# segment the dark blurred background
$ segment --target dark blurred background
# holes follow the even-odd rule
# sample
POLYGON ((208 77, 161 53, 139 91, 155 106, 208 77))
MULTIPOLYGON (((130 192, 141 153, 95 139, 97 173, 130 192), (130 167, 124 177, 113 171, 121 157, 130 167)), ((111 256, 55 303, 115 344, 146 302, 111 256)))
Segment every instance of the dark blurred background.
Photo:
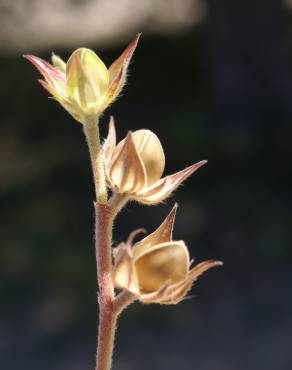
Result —
POLYGON ((160 136, 167 157, 166 173, 171 173, 206 157, 210 163, 188 180, 166 204, 154 208, 130 204, 120 215, 115 230, 115 242, 123 241, 131 230, 144 225, 151 232, 166 215, 176 199, 180 203, 174 238, 184 239, 197 261, 212 258, 223 259, 225 266, 206 273, 192 289, 192 297, 176 306, 143 305, 135 303, 120 318, 114 358, 114 370, 188 370, 290 370, 292 366, 292 251, 291 247, 292 73, 292 2, 276 0, 149 0, 57 1, 1 0, 0 7, 1 122, 0 127, 1 166, 0 171, 1 222, 0 275, 0 370, 94 370, 97 318, 95 265, 93 240, 93 188, 87 151, 81 128, 37 83, 38 72, 20 56, 29 52, 48 59, 52 50, 66 59, 76 47, 85 46, 93 48, 108 65, 118 56, 134 34, 142 30, 143 36, 134 57, 127 86, 121 98, 105 112, 101 124, 102 135, 106 136, 108 116, 114 114, 120 139, 130 129, 149 128, 160 136))

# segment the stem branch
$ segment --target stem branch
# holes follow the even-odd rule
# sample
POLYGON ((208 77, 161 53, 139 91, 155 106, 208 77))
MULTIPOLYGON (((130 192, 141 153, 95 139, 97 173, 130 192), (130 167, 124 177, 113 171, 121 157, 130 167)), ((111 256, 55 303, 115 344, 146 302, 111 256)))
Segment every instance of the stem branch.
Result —
POLYGON ((134 302, 137 298, 134 294, 128 291, 125 290, 121 292, 115 297, 113 309, 115 313, 117 316, 129 305, 134 302))

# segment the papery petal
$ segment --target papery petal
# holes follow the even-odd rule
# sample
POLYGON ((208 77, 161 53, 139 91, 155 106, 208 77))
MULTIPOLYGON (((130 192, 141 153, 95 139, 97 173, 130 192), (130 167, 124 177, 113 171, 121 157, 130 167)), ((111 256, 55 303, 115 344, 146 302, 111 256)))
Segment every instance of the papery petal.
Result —
POLYGON ((103 153, 106 167, 107 167, 112 158, 113 153, 116 146, 116 134, 114 118, 112 115, 110 118, 109 124, 108 135, 104 143, 103 148, 103 153))
POLYGON ((152 131, 145 129, 141 129, 133 132, 133 139, 137 150, 143 162, 147 176, 147 187, 153 184, 160 179, 164 171, 165 165, 165 157, 163 149, 160 141, 158 137, 152 131))
POLYGON ((135 260, 137 258, 147 250, 154 246, 158 244, 169 242, 172 240, 172 234, 175 217, 177 209, 177 204, 175 204, 172 209, 168 215, 162 223, 155 231, 144 238, 140 241, 134 244, 132 249, 135 260))
POLYGON ((31 62, 39 71, 43 76, 44 77, 46 82, 52 89, 60 94, 64 95, 65 79, 65 74, 44 60, 35 56, 31 55, 24 55, 24 59, 25 58, 31 62))
POLYGON ((163 201, 184 181, 191 175, 201 167, 208 162, 204 160, 190 166, 183 170, 171 175, 165 177, 158 181, 154 184, 141 191, 141 192, 132 198, 138 201, 138 202, 150 205, 156 204, 163 201))
MULTIPOLYGON (((145 169, 146 175, 146 182, 145 187, 153 184, 157 182, 160 178, 164 170, 165 164, 165 158, 163 149, 159 139, 152 131, 146 129, 142 129, 134 132, 132 134, 134 145, 135 143, 136 150, 143 163, 145 169)), ((124 144, 125 139, 118 143, 116 147, 115 152, 119 152, 124 144)))
POLYGON ((134 259, 135 268, 138 280, 140 291, 144 293, 150 293, 159 290, 162 286, 168 282, 173 284, 186 278, 189 266, 189 253, 183 241, 174 241, 157 245, 152 248, 147 250, 137 258, 134 259))
POLYGON ((117 188, 119 193, 127 193, 129 194, 137 192, 144 188, 146 183, 146 175, 144 166, 134 144, 133 137, 131 132, 129 132, 120 150, 116 152, 109 170, 109 180, 112 186, 117 188))
POLYGON ((139 294, 139 290, 137 278, 133 261, 133 257, 131 249, 127 244, 124 243, 119 247, 115 257, 115 263, 113 269, 113 276, 114 282, 116 287, 126 289, 131 292, 135 294, 139 294))

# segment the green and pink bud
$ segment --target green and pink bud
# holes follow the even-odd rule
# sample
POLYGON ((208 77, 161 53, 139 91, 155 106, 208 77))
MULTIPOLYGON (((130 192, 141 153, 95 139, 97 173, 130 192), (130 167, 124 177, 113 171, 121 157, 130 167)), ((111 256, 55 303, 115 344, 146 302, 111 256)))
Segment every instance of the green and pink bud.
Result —
POLYGON ((52 64, 32 55, 23 56, 30 61, 37 68, 45 79, 39 81, 46 90, 79 122, 84 123, 90 118, 97 119, 102 113, 119 95, 126 81, 128 67, 133 54, 139 40, 140 34, 138 34, 131 42, 121 55, 108 69, 103 62, 92 50, 85 48, 80 48, 74 51, 66 64, 59 56, 52 54, 52 64))

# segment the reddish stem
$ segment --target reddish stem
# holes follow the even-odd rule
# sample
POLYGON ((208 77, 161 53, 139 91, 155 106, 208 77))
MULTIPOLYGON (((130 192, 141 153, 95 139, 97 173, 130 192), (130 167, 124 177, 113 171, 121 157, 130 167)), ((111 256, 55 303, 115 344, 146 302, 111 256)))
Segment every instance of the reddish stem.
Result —
POLYGON ((98 343, 96 359, 96 370, 109 370, 111 366, 116 323, 117 316, 114 310, 113 301, 114 303, 114 291, 112 279, 112 267, 111 242, 113 219, 113 212, 111 207, 106 204, 95 204, 96 228, 95 226, 96 246, 96 255, 99 291, 99 322, 98 343))

